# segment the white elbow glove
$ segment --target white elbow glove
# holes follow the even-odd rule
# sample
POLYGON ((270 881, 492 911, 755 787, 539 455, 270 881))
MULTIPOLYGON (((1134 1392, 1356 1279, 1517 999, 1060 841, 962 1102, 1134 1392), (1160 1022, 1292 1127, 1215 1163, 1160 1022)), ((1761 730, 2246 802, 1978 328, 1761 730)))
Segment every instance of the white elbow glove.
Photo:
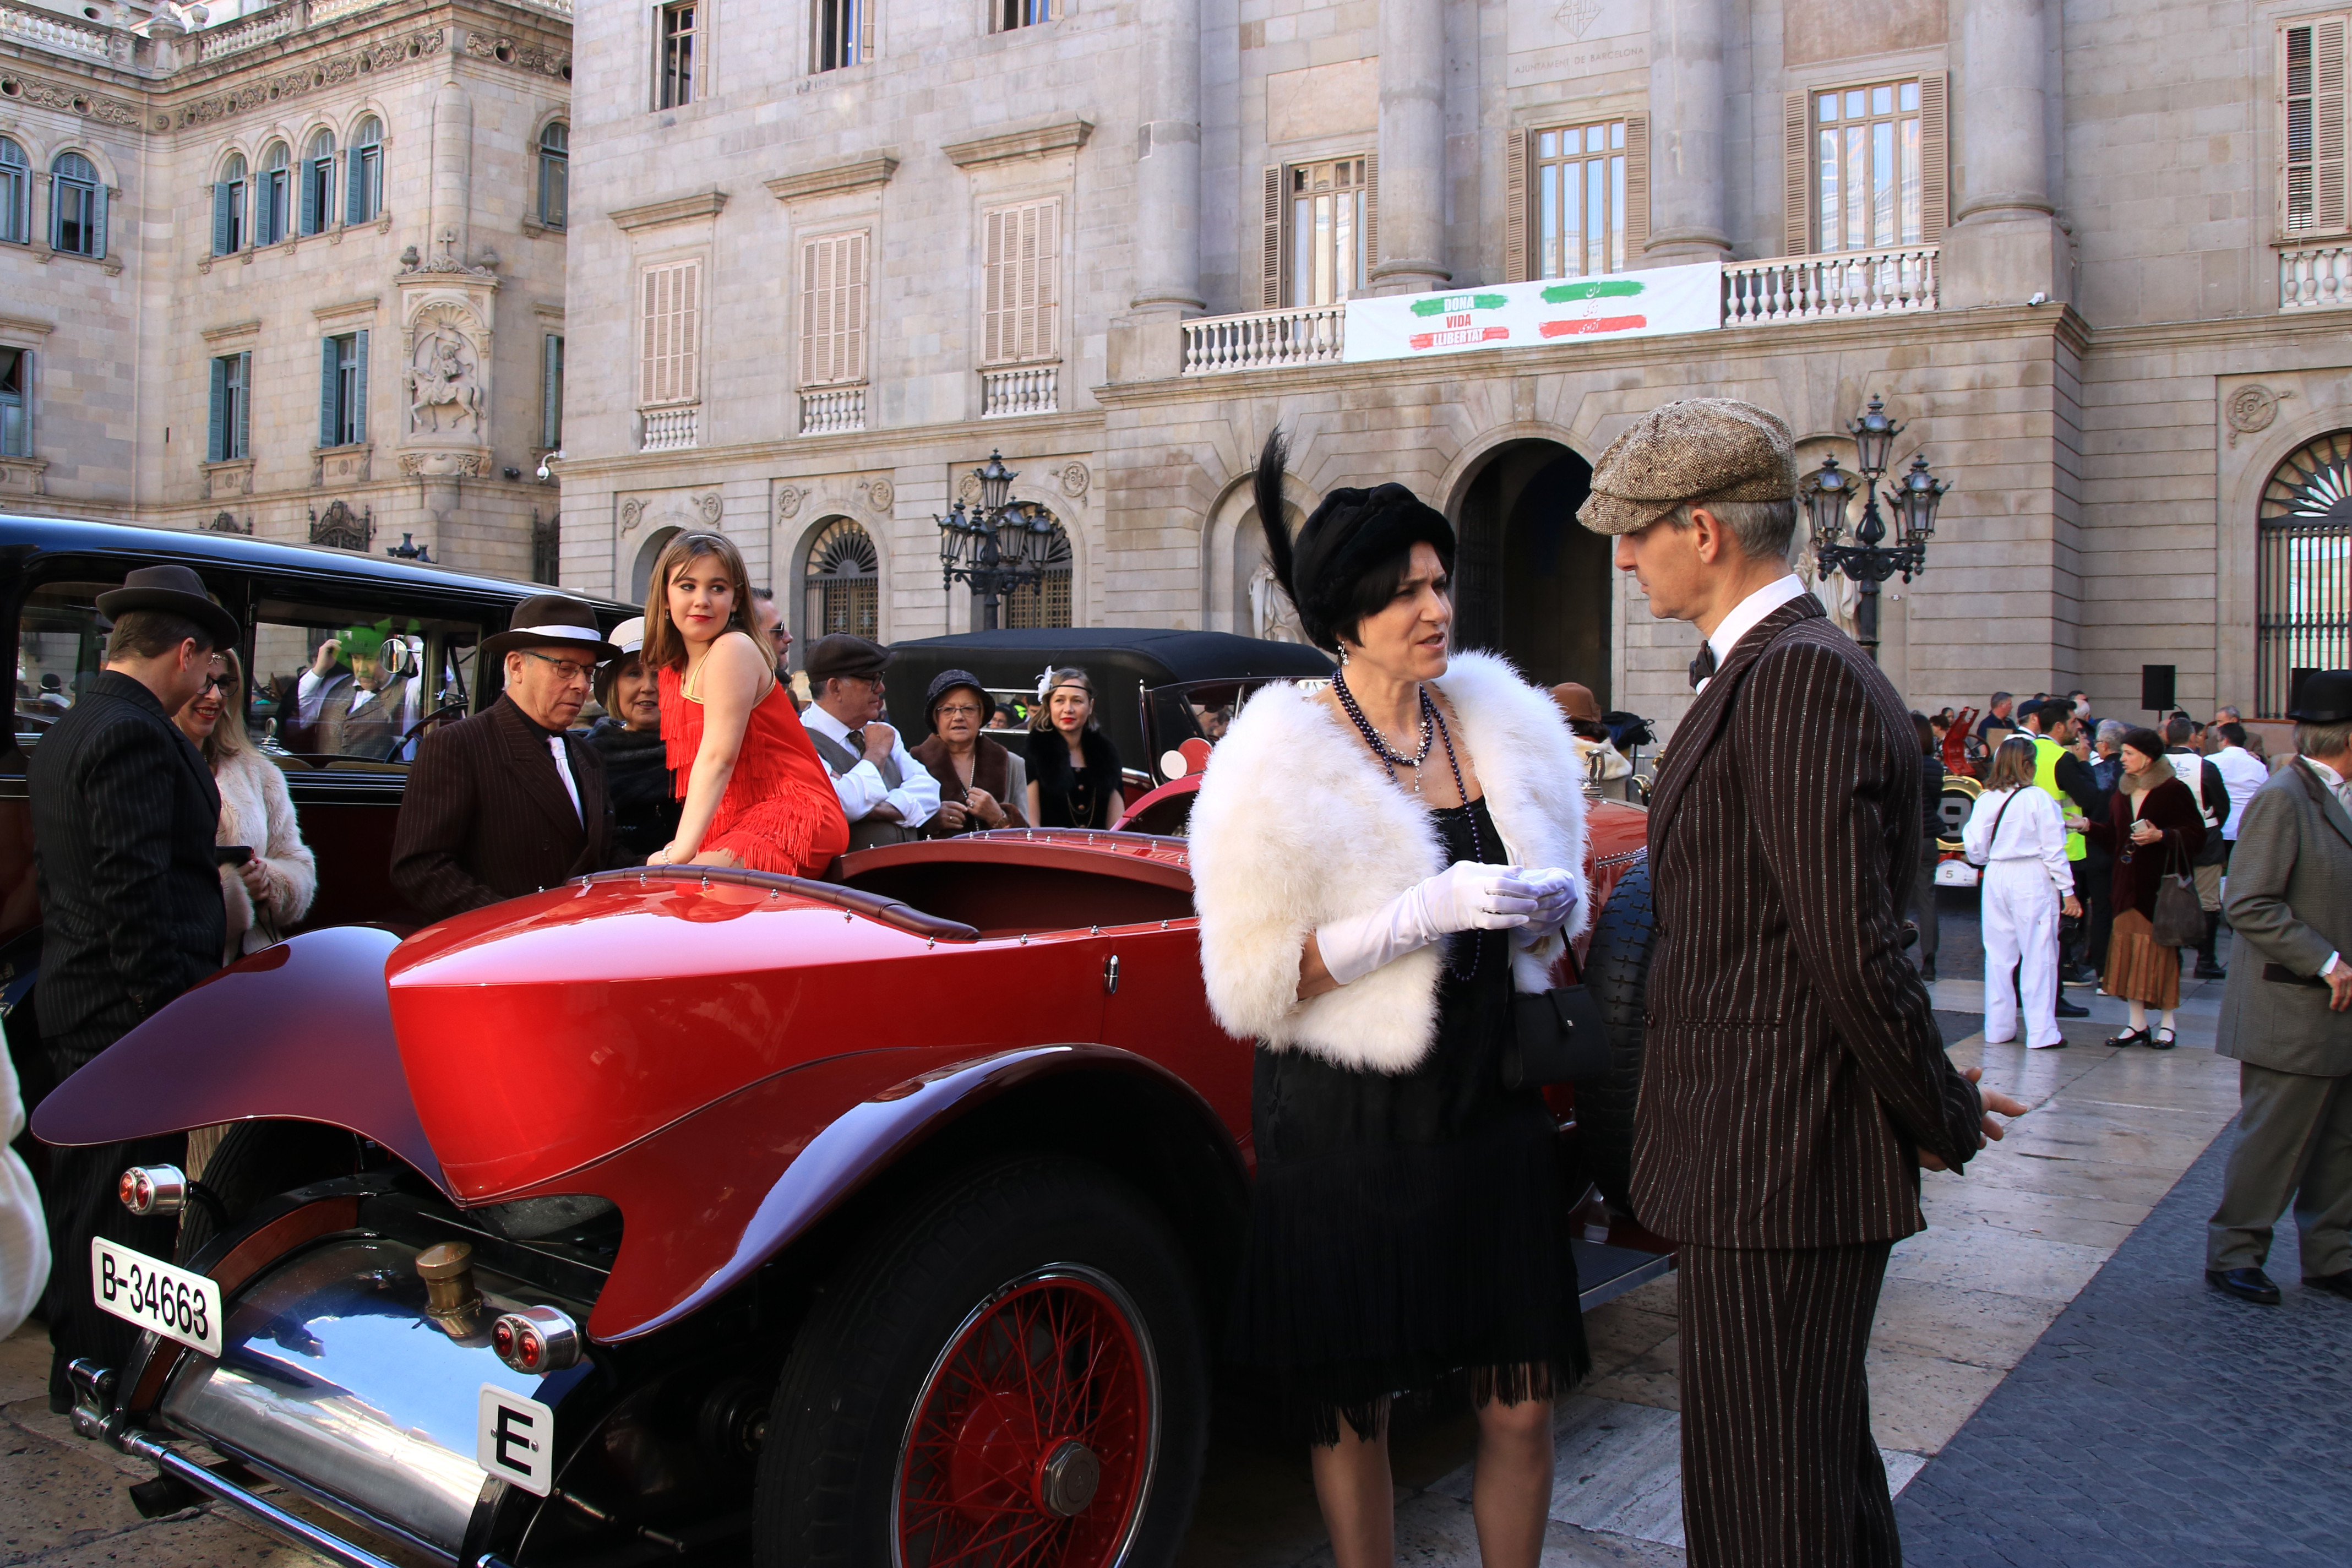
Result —
POLYGON ((1581 899, 1580 886, 1575 872, 1557 868, 1521 871, 1520 879, 1534 890, 1538 906, 1527 923, 1514 932, 1514 940, 1520 947, 1531 947, 1558 933, 1570 920, 1581 899))
POLYGON ((1512 929, 1527 924, 1538 907, 1535 889, 1522 879, 1517 868, 1463 862, 1413 887, 1374 910, 1326 924, 1316 931, 1316 940, 1327 971, 1342 985, 1446 935, 1464 931, 1512 929))

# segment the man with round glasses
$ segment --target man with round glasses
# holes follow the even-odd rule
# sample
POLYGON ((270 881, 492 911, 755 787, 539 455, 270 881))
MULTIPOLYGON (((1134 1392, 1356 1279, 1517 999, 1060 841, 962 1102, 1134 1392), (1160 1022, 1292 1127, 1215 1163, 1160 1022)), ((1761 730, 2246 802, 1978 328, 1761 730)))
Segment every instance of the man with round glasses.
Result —
POLYGON ((562 595, 542 595, 521 603, 508 630, 483 639, 482 668, 502 661, 505 689, 483 712, 426 736, 410 775, 395 830, 391 874, 394 889, 423 919, 435 921, 614 865, 614 826, 601 758, 593 748, 566 732, 590 695, 595 665, 619 651, 603 638, 591 606, 562 595))

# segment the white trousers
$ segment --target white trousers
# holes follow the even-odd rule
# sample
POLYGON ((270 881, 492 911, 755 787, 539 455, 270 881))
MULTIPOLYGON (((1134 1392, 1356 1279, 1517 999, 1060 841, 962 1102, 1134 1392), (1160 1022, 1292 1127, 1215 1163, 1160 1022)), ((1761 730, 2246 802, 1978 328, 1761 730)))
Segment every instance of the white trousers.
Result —
POLYGON ((2011 976, 2017 971, 2024 1005, 2027 1044, 2035 1049, 2063 1043, 2054 1013, 2058 989, 2057 946, 2060 901, 2043 862, 2034 858, 1993 860, 1986 868, 1981 884, 1982 942, 1985 958, 1985 1038, 1989 1044, 2015 1040, 2020 1028, 2011 976))

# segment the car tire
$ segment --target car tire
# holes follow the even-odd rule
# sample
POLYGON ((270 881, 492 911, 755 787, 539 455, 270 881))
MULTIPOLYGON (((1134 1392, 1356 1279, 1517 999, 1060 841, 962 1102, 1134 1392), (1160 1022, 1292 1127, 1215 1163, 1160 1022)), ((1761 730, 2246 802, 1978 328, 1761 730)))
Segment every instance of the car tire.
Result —
POLYGON ((1620 878, 1595 922, 1583 973, 1588 985, 1600 1004, 1607 1031, 1609 1066, 1600 1078, 1578 1080, 1575 1100, 1580 1167, 1612 1205, 1638 1219, 1630 1197, 1634 1117, 1643 1063, 1647 975, 1654 944, 1655 919, 1650 862, 1646 857, 1620 878))
POLYGON ((1195 1289, 1183 1251, 1151 1204, 1108 1171, 1072 1159, 1032 1157, 981 1169, 897 1219, 821 1292, 793 1346, 772 1406, 754 1491, 754 1559, 759 1568, 952 1568, 1005 1558, 1006 1531, 1033 1550, 1010 1555, 1057 1568, 1165 1565, 1180 1546, 1199 1485, 1207 1426, 1205 1359, 1195 1289))
POLYGON ((255 1120, 233 1123, 205 1163, 195 1184, 209 1200, 192 1201, 184 1212, 173 1256, 184 1266, 218 1237, 239 1228, 255 1207, 268 1199, 318 1182, 351 1175, 359 1169, 359 1149, 353 1135, 340 1129, 310 1121, 255 1120))

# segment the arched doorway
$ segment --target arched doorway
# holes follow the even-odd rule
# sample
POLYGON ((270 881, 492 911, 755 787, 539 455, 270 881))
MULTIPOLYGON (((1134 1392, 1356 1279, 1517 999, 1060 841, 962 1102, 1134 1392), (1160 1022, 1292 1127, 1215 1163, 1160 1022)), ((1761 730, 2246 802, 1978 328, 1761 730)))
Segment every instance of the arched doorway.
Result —
POLYGON ((2293 704, 2305 677, 2317 669, 2342 668, 2352 659, 2352 431, 2336 431, 2312 441, 2280 463, 2263 490, 2257 532, 2256 701, 2261 718, 2280 719, 2293 704))
MULTIPOLYGON (((1033 502, 1015 508, 1033 520, 1041 518, 1051 525, 1051 535, 1045 552, 1045 573, 1038 581, 1015 587, 1001 597, 1000 626, 1006 629, 1033 629, 1067 627, 1073 625, 1074 552, 1066 530, 1052 511, 1033 502)), ((982 611, 977 594, 972 604, 973 626, 979 626, 982 611)))
POLYGON ((1575 680, 1590 688, 1604 709, 1612 707, 1612 592, 1610 541, 1580 526, 1574 515, 1589 493, 1591 468, 1581 457, 1558 442, 1532 439, 1508 443, 1490 454, 1464 496, 1456 523, 1459 540, 1456 570, 1457 639, 1461 646, 1500 650, 1538 685, 1575 680))
POLYGON ((642 605, 647 600, 655 568, 663 551, 682 531, 679 527, 670 526, 659 529, 648 536, 637 554, 632 573, 631 602, 642 605))
POLYGON ((804 607, 802 635, 809 640, 836 633, 848 633, 872 641, 878 640, 878 555, 872 539, 861 526, 847 518, 835 518, 824 523, 809 546, 803 574, 804 607))

